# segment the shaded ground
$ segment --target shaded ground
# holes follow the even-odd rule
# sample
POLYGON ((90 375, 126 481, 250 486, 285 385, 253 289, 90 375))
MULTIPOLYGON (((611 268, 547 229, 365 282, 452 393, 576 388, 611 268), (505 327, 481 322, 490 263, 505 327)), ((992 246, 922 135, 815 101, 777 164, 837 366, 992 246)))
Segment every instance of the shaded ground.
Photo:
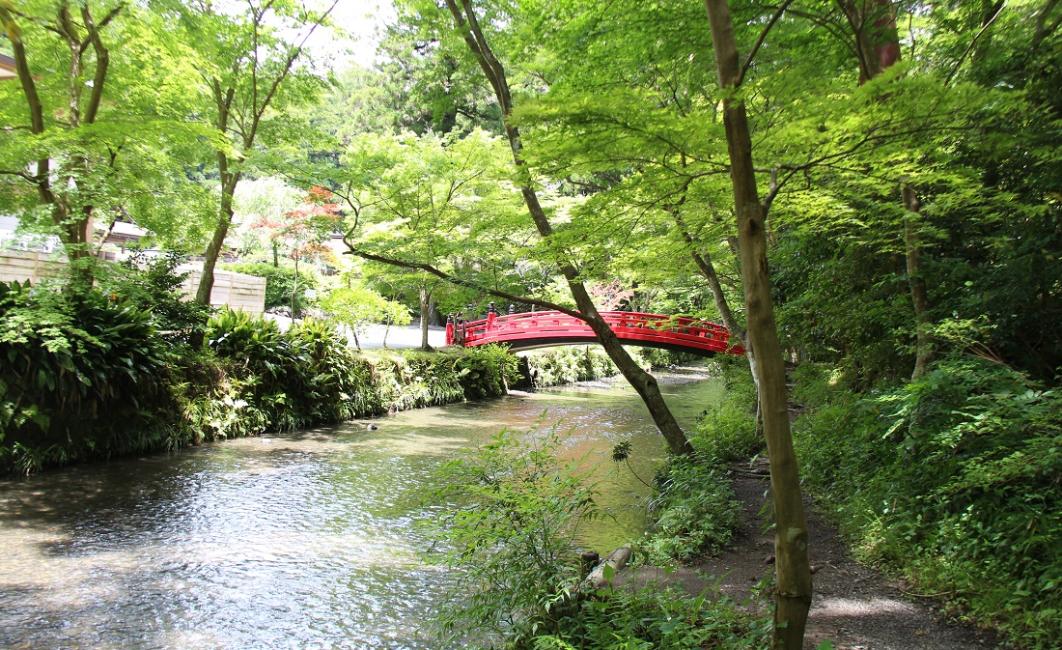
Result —
MULTIPOLYGON (((856 562, 847 551, 835 528, 823 519, 808 502, 808 522, 810 541, 810 559, 814 573, 814 597, 806 634, 805 648, 814 649, 823 641, 831 641, 838 650, 963 650, 997 647, 996 641, 972 627, 949 622, 932 609, 932 601, 906 596, 901 590, 902 585, 856 562)), ((681 567, 668 575, 660 569, 644 567, 621 573, 616 580, 622 584, 648 584, 660 581, 681 585, 690 592, 697 593, 718 583, 718 590, 739 601, 747 600, 760 581, 773 572, 773 537, 766 527, 763 507, 769 495, 766 464, 752 468, 735 468, 734 490, 742 505, 741 523, 730 548, 719 556, 704 559, 693 567, 681 567)))

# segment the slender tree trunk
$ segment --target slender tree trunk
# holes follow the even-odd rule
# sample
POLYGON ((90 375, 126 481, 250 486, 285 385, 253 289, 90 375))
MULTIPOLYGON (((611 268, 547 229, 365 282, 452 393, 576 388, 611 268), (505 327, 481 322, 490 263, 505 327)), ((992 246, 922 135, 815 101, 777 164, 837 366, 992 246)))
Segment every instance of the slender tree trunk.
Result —
MULTIPOLYGON (((812 584, 807 550, 808 536, 797 465, 789 423, 784 361, 774 318, 767 261, 767 245, 765 227, 766 209, 759 197, 752 157, 751 139, 744 102, 728 96, 723 102, 724 122, 730 161, 741 268, 748 322, 748 336, 756 355, 755 373, 757 377, 764 433, 768 449, 775 522, 776 590, 772 648, 798 650, 802 647, 804 631, 812 594, 812 584)), ((720 86, 724 92, 735 92, 740 76, 740 63, 727 0, 706 0, 720 86)))
POLYGON ((293 324, 298 314, 297 309, 297 300, 299 281, 298 256, 294 255, 294 274, 292 286, 291 301, 290 311, 291 313, 291 317, 293 324))
POLYGON ((430 299, 430 294, 426 288, 422 287, 419 292, 420 318, 421 349, 428 352, 432 349, 429 343, 429 324, 431 304, 430 299))
MULTIPOLYGON (((845 12, 858 47, 861 84, 877 76, 899 61, 901 53, 895 14, 890 0, 875 0, 869 4, 858 5, 852 0, 838 0, 845 12)), ((916 343, 916 356, 911 380, 917 379, 925 374, 932 356, 932 347, 929 339, 928 298, 925 280, 921 273, 921 246, 918 224, 921 218, 920 201, 914 188, 906 183, 901 183, 901 195, 906 213, 903 226, 907 276, 913 305, 916 343)), ((982 26, 987 26, 1001 8, 1002 4, 995 4, 985 9, 982 26)))
MULTIPOLYGON (((754 351, 746 329, 742 328, 735 317, 720 283, 711 256, 706 252, 699 252, 695 241, 684 220, 678 212, 673 212, 673 216, 680 231, 689 248, 691 256, 700 272, 705 278, 709 286, 716 307, 719 312, 724 325, 729 330, 730 334, 740 340, 744 348, 757 396, 755 412, 757 434, 763 434, 762 410, 759 398, 759 378, 754 351)), ((739 248, 735 253, 740 256, 739 248)))
POLYGON ((214 271, 225 241, 234 213, 234 194, 240 178, 240 172, 229 174, 228 169, 228 161, 226 155, 218 153, 218 160, 221 179, 221 192, 218 219, 213 235, 205 253, 201 276, 196 296, 196 301, 208 307, 211 303, 211 297, 214 280, 214 271))
MULTIPOLYGON (((693 449, 680 426, 664 400, 654 377, 638 366, 600 315, 580 278, 579 270, 570 262, 562 259, 557 264, 568 285, 581 316, 596 334, 601 345, 623 375, 643 400, 654 422, 666 441, 673 454, 690 454, 693 449)), ((490 47, 479 25, 471 0, 446 0, 446 4, 467 44, 491 86, 502 110, 505 131, 510 144, 522 194, 530 215, 541 237, 548 241, 552 236, 553 230, 533 186, 532 174, 522 155, 522 142, 519 130, 510 120, 513 106, 510 88, 502 65, 490 47)))
POLYGON ((926 284, 921 272, 921 249, 919 229, 919 222, 921 218, 920 203, 916 193, 909 185, 903 184, 901 188, 904 206, 907 211, 904 221, 904 235, 906 259, 906 268, 915 318, 916 344, 916 357, 911 379, 917 380, 925 374, 932 355, 932 350, 928 330, 928 301, 926 284))

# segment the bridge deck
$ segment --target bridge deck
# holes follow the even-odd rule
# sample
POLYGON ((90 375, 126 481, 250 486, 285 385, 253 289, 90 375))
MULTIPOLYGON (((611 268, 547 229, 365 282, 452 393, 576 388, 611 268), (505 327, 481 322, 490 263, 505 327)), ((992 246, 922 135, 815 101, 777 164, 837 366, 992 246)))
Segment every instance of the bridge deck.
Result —
MULTIPOLYGON (((562 345, 594 344, 598 338, 584 321, 560 312, 546 311, 499 316, 468 322, 462 326, 463 332, 457 332, 455 340, 467 348, 494 343, 507 344, 513 351, 562 345)), ((721 325, 689 318, 636 312, 600 312, 616 336, 625 344, 687 351, 711 356, 716 353, 745 354, 740 345, 731 342, 728 330, 721 325)))

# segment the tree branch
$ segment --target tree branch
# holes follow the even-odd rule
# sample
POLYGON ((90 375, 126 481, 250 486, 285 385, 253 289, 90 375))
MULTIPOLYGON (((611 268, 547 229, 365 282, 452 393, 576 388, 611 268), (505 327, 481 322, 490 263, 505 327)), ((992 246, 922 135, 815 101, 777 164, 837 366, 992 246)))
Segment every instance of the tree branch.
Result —
POLYGON ((770 31, 786 10, 794 0, 785 0, 777 9, 759 35, 750 52, 743 64, 739 72, 735 85, 735 87, 740 86, 755 57, 770 31))
POLYGON ((364 259, 410 270, 425 272, 452 284, 469 288, 501 298, 510 302, 528 304, 563 313, 589 323, 589 319, 580 312, 549 301, 513 294, 484 286, 478 283, 455 276, 426 263, 410 262, 373 253, 356 248, 349 238, 349 231, 343 240, 348 249, 348 253, 355 255, 364 259))
POLYGON ((253 143, 260 121, 276 93, 280 85, 289 74, 295 61, 301 53, 308 39, 314 32, 327 18, 337 5, 340 0, 334 0, 328 9, 317 18, 295 49, 291 51, 281 71, 273 81, 268 91, 263 99, 260 107, 252 107, 252 119, 249 131, 245 136, 245 143, 248 139, 253 143))
POLYGON ((105 46, 100 35, 100 30, 115 17, 124 5, 120 4, 113 9, 101 22, 98 27, 94 23, 87 4, 81 8, 82 17, 88 32, 82 50, 83 51, 90 42, 96 54, 96 65, 94 73, 92 90, 84 119, 85 123, 93 123, 96 119, 102 98, 109 64, 109 51, 105 46))
POLYGON ((978 40, 982 36, 1001 14, 1006 5, 1005 0, 999 2, 998 7, 993 15, 983 25, 965 49, 948 75, 945 80, 944 85, 948 86, 956 75, 970 53, 974 48, 978 40))

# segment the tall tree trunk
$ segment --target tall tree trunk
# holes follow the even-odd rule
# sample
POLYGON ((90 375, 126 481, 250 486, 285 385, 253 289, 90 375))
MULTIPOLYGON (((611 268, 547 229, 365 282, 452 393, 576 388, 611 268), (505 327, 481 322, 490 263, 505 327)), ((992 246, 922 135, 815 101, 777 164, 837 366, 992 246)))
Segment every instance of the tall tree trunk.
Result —
MULTIPOLYGON (((869 4, 857 4, 852 0, 838 0, 845 12, 858 47, 861 84, 877 76, 899 61, 901 53, 894 9, 889 0, 875 0, 869 4)), ((911 380, 917 379, 925 374, 932 356, 932 349, 928 331, 928 297, 925 280, 921 273, 921 246, 918 223, 921 218, 920 201, 916 192, 908 183, 901 183, 901 196, 906 212, 903 225, 904 243, 908 280, 913 306, 916 343, 916 356, 911 380)), ((982 25, 988 26, 1002 7, 1000 3, 985 9, 982 25)))
POLYGON ((755 354, 747 330, 740 325, 735 317, 720 283, 711 256, 706 252, 698 251, 696 243, 684 220, 678 212, 674 212, 673 216, 689 248, 692 259, 700 272, 705 278, 712 294, 713 300, 725 327, 742 343, 756 390, 757 400, 755 414, 757 433, 763 434, 762 410, 759 398, 759 378, 755 354))
POLYGON ((421 349, 428 352, 432 349, 429 343, 429 324, 431 307, 430 294, 426 288, 422 287, 419 292, 420 318, 421 349))
POLYGON ((211 297, 214 280, 214 271, 225 241, 234 213, 234 196, 236 188, 241 176, 239 172, 229 174, 228 169, 228 161, 226 155, 218 153, 218 158, 221 181, 221 192, 218 219, 214 232, 205 253, 201 276, 196 296, 196 301, 208 307, 211 303, 211 297))
POLYGON ((916 357, 911 379, 917 380, 925 374, 932 355, 932 349, 928 329, 928 301, 926 284, 921 272, 921 251, 919 223, 921 219, 920 202, 913 188, 905 183, 901 188, 904 206, 907 212, 904 221, 904 235, 906 258, 906 268, 915 318, 916 344, 916 357))
POLYGON ((867 82, 898 61, 901 53, 894 11, 891 0, 837 0, 852 30, 855 41, 860 73, 860 84, 867 82))
MULTIPOLYGON (((600 315, 580 278, 579 270, 570 262, 560 259, 557 264, 568 285, 581 316, 595 333, 601 345, 623 375, 643 400, 654 422, 666 441, 673 454, 690 454, 693 449, 680 426, 664 400, 654 377, 642 369, 631 357, 600 315)), ((471 0, 445 0, 455 23, 491 85, 502 112, 506 135, 509 141, 523 197, 529 213, 541 237, 548 240, 553 236, 553 230, 533 186, 532 174, 522 155, 522 142, 519 130, 510 120, 513 107, 511 93, 504 69, 489 45, 479 25, 471 0)))
POLYGON ((292 285, 290 312, 293 324, 298 315, 297 306, 297 302, 299 282, 298 255, 293 255, 294 267, 294 273, 292 285))
MULTIPOLYGON (((804 631, 812 594, 812 585, 808 555, 808 537, 796 459, 790 430, 784 362, 774 317, 767 263, 767 245, 765 227, 766 210, 758 195, 747 116, 744 102, 729 95, 723 102, 724 124, 728 146, 741 267, 748 323, 748 337, 758 359, 753 369, 757 377, 761 411, 770 464, 771 488, 775 519, 776 588, 772 648, 798 650, 802 647, 804 631)), ((741 69, 727 0, 705 0, 710 25, 720 87, 728 94, 737 90, 741 69)))

